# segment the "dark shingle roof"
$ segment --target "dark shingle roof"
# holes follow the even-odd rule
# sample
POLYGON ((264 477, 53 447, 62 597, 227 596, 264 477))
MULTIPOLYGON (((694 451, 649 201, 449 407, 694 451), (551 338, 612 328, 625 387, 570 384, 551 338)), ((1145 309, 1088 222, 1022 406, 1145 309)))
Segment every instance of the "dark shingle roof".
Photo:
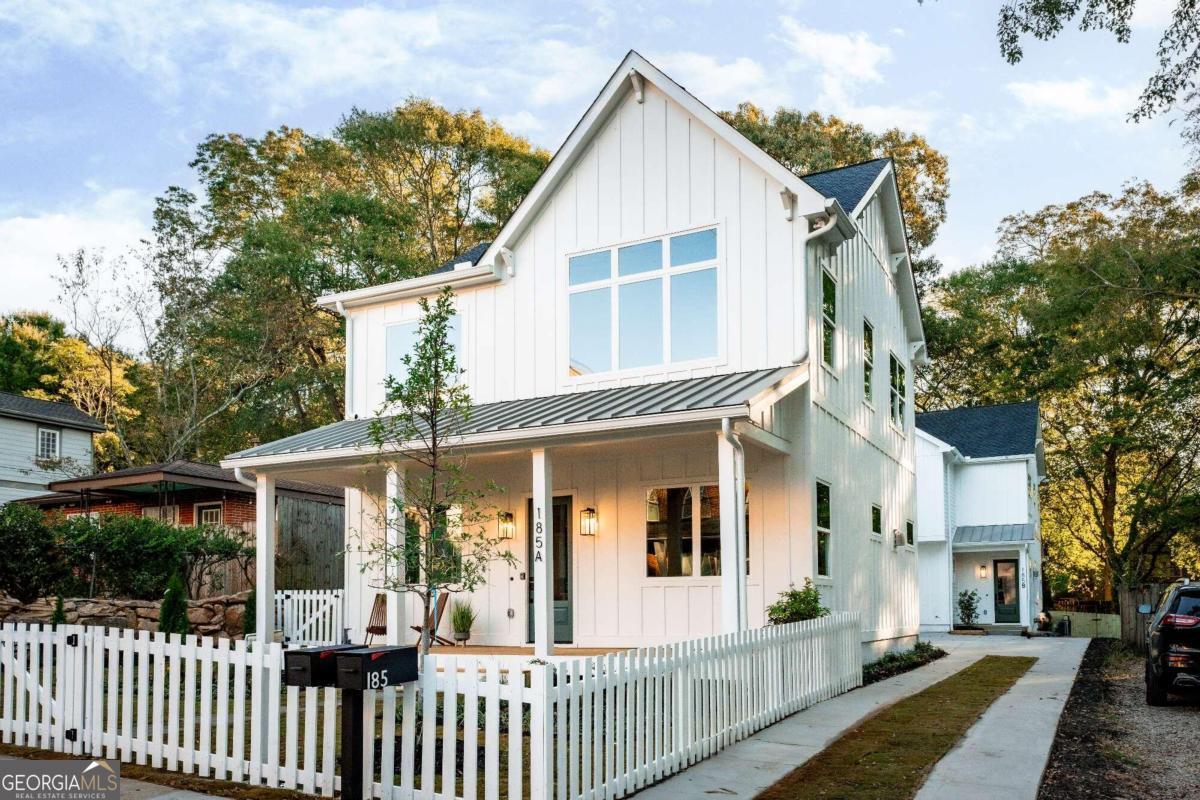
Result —
POLYGON ((453 271, 456 265, 465 262, 469 262, 472 266, 476 266, 492 242, 488 241, 476 244, 456 257, 451 259, 434 270, 433 273, 440 273, 453 271))
POLYGON ((957 449, 965 457, 980 458, 1035 454, 1038 435, 1038 401, 999 405, 970 407, 916 414, 917 427, 957 449))
MULTIPOLYGON (((254 491, 237 481, 233 469, 224 469, 217 465, 187 460, 178 460, 172 462, 151 464, 52 482, 49 487, 57 491, 84 487, 80 484, 86 484, 146 476, 148 482, 155 480, 154 476, 161 474, 164 480, 185 485, 188 478, 229 483, 231 489, 250 492, 254 491)), ((342 488, 293 480, 279 479, 276 483, 277 489, 340 498, 344 496, 342 488)), ((128 486, 132 483, 125 481, 123 485, 128 486)))
POLYGON ((889 162, 890 158, 880 158, 869 161, 801 176, 806 183, 827 198, 836 198, 848 215, 854 210, 889 162))
POLYGON ((106 429, 96 419, 67 403, 42 400, 0 391, 0 416, 54 424, 65 427, 91 431, 102 431, 106 429))

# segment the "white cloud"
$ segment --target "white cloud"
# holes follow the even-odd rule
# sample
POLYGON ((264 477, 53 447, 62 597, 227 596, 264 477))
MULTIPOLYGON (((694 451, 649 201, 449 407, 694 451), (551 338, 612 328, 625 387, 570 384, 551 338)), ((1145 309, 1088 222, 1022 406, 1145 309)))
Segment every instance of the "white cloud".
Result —
POLYGON ((149 234, 148 222, 152 202, 146 194, 130 189, 104 189, 92 187, 92 196, 85 202, 47 211, 15 215, 0 219, 0 274, 6 276, 4 293, 0 296, 0 313, 25 309, 50 310, 60 315, 64 312, 56 300, 58 289, 54 279, 57 272, 57 256, 67 254, 81 247, 90 250, 102 249, 110 256, 120 256, 149 234))
POLYGON ((676 81, 687 88, 703 102, 716 109, 732 109, 738 102, 751 101, 770 110, 777 106, 789 103, 792 99, 786 86, 754 59, 742 57, 723 63, 710 56, 693 52, 676 51, 654 55, 649 59, 676 81))
POLYGON ((1070 121, 1104 117, 1121 118, 1135 106, 1138 95, 1137 86, 1098 86, 1085 77, 1074 80, 1049 80, 1025 82, 1009 82, 1006 87, 1026 110, 1070 121))
POLYGON ((1173 11, 1178 4, 1178 0, 1139 0, 1135 6, 1130 25, 1135 28, 1165 28, 1172 18, 1173 11))

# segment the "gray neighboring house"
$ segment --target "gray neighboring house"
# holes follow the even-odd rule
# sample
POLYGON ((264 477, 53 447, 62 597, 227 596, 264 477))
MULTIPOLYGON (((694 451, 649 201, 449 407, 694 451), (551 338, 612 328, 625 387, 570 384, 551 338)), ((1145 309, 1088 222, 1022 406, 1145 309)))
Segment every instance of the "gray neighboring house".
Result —
POLYGON ((95 419, 69 404, 42 400, 0 392, 0 505, 18 499, 45 493, 49 483, 93 471, 93 434, 104 431, 104 427, 95 419))

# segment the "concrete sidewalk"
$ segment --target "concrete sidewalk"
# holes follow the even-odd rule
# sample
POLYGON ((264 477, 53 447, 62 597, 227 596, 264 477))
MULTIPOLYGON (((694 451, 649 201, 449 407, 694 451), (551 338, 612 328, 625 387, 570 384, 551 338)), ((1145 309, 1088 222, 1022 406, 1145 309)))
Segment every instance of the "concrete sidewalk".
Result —
POLYGON ((1010 691, 996 700, 960 741, 935 767, 917 796, 918 800, 956 800, 967 797, 977 800, 1018 800, 1036 797, 1063 709, 1090 639, 1025 638, 1008 636, 967 637, 943 635, 928 638, 955 656, 969 654, 985 655, 1034 656, 1039 659, 1010 691))
POLYGON ((840 696, 793 715, 702 762, 638 794, 647 800, 712 800, 713 796, 752 798, 816 754, 869 714, 918 692, 951 675, 987 654, 1038 656, 1039 662, 995 705, 1019 709, 1021 722, 1011 733, 997 734, 995 728, 1009 723, 1004 715, 991 720, 988 712, 962 741, 985 739, 966 751, 961 745, 945 757, 961 764, 944 771, 922 789, 921 798, 992 797, 986 784, 991 768, 961 766, 966 760, 983 757, 1016 774, 1031 772, 1030 764, 1038 764, 1031 791, 1026 780, 1005 779, 1005 800, 1034 797, 1062 708, 1088 639, 1028 639, 1006 636, 967 637, 943 635, 927 637, 948 651, 948 656, 922 668, 840 696), (975 729, 986 724, 988 729, 982 736, 973 736, 975 729), (980 786, 968 777, 978 773, 980 786), (1017 699, 1004 702, 1014 693, 1017 699))

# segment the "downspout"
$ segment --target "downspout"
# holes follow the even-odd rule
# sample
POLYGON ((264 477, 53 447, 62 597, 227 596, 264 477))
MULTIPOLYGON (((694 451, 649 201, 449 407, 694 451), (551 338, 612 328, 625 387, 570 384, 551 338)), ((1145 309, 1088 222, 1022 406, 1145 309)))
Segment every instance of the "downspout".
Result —
POLYGON ((342 301, 338 299, 335 303, 336 311, 343 317, 345 324, 345 371, 344 394, 344 418, 351 419, 351 410, 354 406, 352 361, 353 351, 353 328, 350 318, 342 301))
POLYGON ((737 579, 738 625, 740 631, 747 627, 746 589, 746 577, 745 562, 747 555, 745 551, 746 541, 745 476, 744 449, 734 429, 732 419, 727 417, 721 420, 722 436, 731 447, 734 453, 734 482, 736 505, 735 529, 736 533, 736 550, 732 565, 736 570, 737 579))
MULTIPOLYGON (((826 219, 804 237, 803 247, 806 267, 807 272, 807 259, 808 245, 836 228, 838 220, 837 211, 834 200, 827 200, 825 208, 826 219)), ((808 361, 810 346, 810 337, 807 324, 805 334, 802 338, 799 350, 793 359, 793 364, 800 364, 808 361)), ((807 316, 808 311, 807 292, 807 282, 804 283, 806 295, 803 305, 807 316)))
POLYGON ((241 467, 234 467, 234 478, 240 483, 252 489, 257 490, 257 480, 246 477, 243 472, 241 467))

